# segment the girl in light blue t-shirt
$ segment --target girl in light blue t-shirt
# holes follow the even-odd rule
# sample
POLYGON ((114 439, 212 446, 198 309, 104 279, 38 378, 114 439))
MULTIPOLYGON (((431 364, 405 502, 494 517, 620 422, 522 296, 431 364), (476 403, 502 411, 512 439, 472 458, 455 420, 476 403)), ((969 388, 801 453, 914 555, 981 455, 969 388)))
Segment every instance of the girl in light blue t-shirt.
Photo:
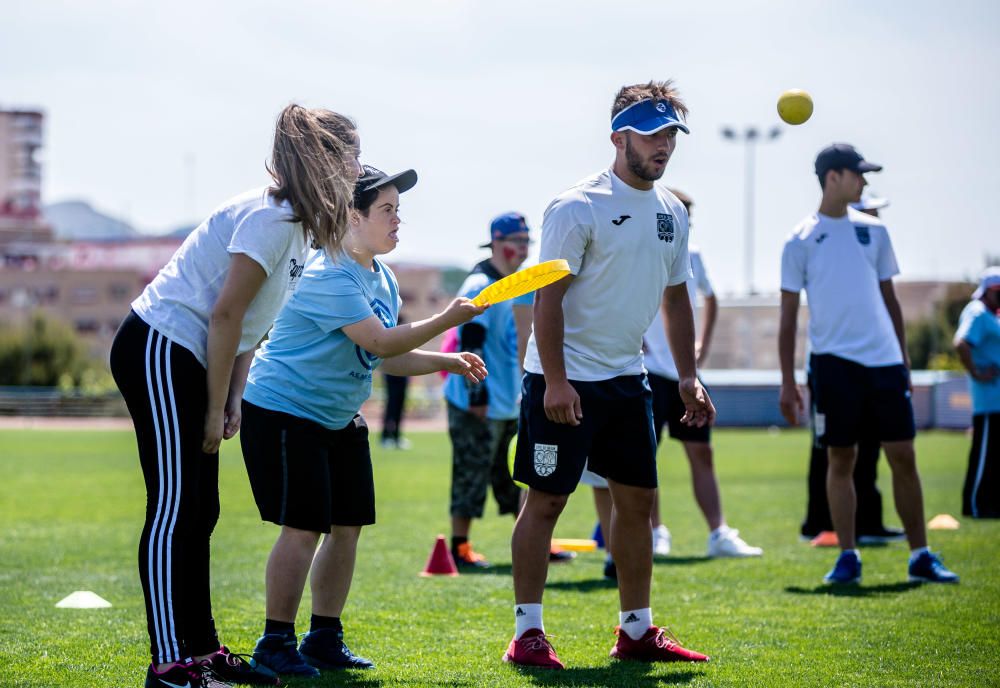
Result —
POLYGON ((241 442, 253 492, 262 518, 282 527, 267 564, 266 615, 264 631, 254 651, 254 660, 282 674, 317 677, 319 668, 371 668, 372 662, 352 654, 344 643, 340 617, 350 588, 361 527, 375 523, 375 500, 367 426, 359 410, 372 391, 372 373, 379 366, 392 375, 420 375, 444 370, 480 382, 487 374, 482 360, 473 354, 428 352, 414 349, 449 328, 467 321, 486 310, 460 297, 443 312, 421 321, 397 325, 400 301, 395 275, 378 257, 391 252, 397 244, 399 194, 413 187, 417 178, 413 169, 391 176, 366 165, 356 187, 348 234, 336 256, 318 250, 307 264, 299 286, 277 318, 269 339, 254 357, 244 397, 241 442), (307 574, 311 576, 313 614, 310 631, 297 648, 294 622, 307 574), (316 550, 321 533, 327 536, 316 550))

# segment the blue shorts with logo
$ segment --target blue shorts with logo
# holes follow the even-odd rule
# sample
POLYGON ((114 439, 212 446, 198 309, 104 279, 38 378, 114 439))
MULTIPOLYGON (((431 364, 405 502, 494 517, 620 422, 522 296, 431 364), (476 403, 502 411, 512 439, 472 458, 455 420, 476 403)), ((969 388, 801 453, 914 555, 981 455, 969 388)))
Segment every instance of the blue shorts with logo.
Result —
POLYGON ((861 438, 871 438, 883 442, 911 440, 915 437, 915 422, 909 387, 909 372, 903 364, 870 367, 830 354, 812 354, 810 358, 810 375, 814 414, 814 425, 817 442, 823 446, 845 447, 856 445, 861 438))
POLYGON ((652 488, 657 486, 656 461, 656 441, 653 424, 652 394, 645 375, 622 376, 595 382, 569 381, 580 396, 583 419, 577 427, 548 421, 544 409, 545 379, 541 374, 525 373, 522 384, 522 398, 513 478, 539 491, 563 495, 572 493, 577 487, 583 470, 589 459, 589 469, 605 478, 630 486, 652 488))

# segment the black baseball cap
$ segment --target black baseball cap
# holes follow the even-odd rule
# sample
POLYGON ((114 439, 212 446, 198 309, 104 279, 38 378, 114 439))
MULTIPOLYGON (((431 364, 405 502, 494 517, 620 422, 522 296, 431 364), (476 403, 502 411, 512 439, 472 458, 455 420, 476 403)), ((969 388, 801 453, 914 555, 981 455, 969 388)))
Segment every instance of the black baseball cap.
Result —
POLYGON ((861 174, 868 172, 878 172, 882 170, 882 166, 865 160, 861 154, 851 145, 843 143, 835 143, 822 150, 817 156, 815 163, 815 171, 818 177, 823 178, 828 171, 846 169, 861 174))
POLYGON ((400 194, 412 188, 417 182, 417 174, 412 168, 393 175, 388 175, 384 172, 370 165, 362 165, 362 175, 357 180, 354 191, 354 203, 355 207, 363 208, 370 204, 377 195, 379 190, 390 185, 395 187, 400 194))

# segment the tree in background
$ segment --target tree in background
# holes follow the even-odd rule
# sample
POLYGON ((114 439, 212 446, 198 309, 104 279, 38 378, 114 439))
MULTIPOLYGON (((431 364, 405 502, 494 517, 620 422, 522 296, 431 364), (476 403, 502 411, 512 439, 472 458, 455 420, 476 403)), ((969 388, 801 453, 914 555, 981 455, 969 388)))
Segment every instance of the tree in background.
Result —
POLYGON ((911 362, 911 369, 964 370, 954 350, 952 342, 961 311, 969 303, 971 293, 976 288, 974 284, 955 284, 950 286, 944 298, 938 302, 931 317, 907 325, 907 347, 911 362))
POLYGON ((25 325, 13 328, 5 327, 0 328, 0 385, 15 386, 42 386, 69 389, 102 387, 110 376, 103 368, 89 358, 84 346, 69 327, 40 313, 34 313, 25 325))

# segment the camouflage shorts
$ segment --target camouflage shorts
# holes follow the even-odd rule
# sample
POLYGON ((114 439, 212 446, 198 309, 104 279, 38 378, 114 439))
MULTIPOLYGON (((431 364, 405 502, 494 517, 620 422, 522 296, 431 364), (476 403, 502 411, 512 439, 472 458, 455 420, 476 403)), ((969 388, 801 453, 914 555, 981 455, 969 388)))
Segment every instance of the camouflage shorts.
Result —
POLYGON ((488 487, 492 486, 493 495, 498 505, 499 515, 517 513, 521 490, 514 483, 511 477, 507 457, 508 447, 517 430, 517 420, 482 420, 452 404, 448 404, 449 433, 453 449, 452 476, 450 506, 450 515, 467 518, 479 518, 483 516, 488 487))

